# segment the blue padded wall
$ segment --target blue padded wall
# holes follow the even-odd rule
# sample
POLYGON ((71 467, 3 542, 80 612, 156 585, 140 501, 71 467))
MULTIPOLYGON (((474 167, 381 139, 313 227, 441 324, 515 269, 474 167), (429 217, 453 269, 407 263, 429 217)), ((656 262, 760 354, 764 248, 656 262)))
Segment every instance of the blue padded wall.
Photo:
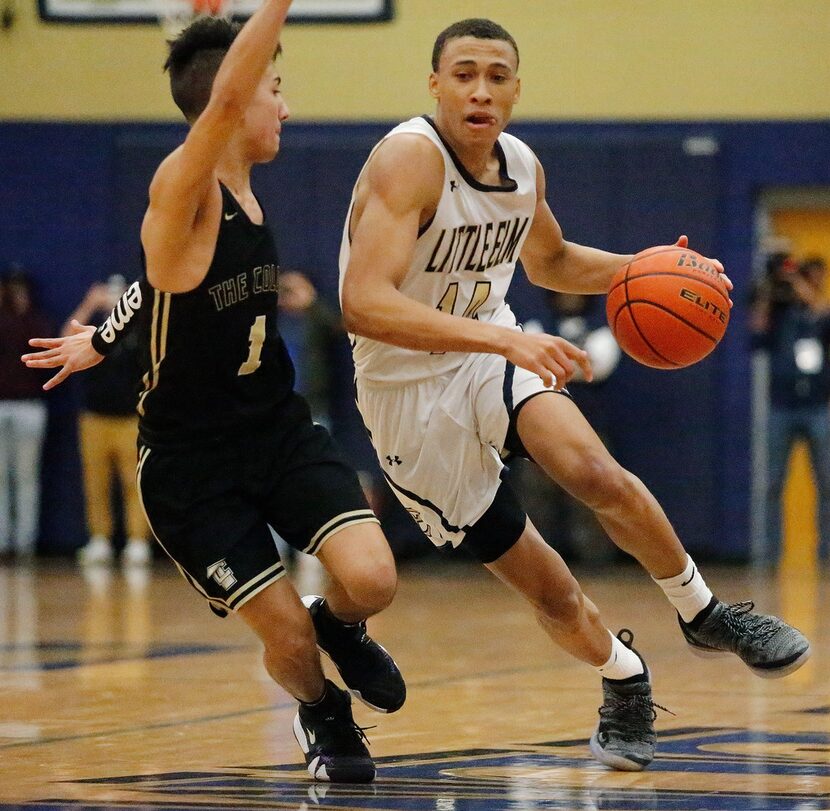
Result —
MULTIPOLYGON (((604 388, 611 444, 617 457, 652 487, 689 548, 702 557, 740 559, 748 557, 749 499, 749 382, 745 297, 750 278, 755 200, 760 190, 771 185, 830 185, 830 125, 826 122, 701 122, 686 124, 519 124, 511 130, 532 145, 546 169, 549 201, 569 239, 619 251, 632 251, 688 233, 694 248, 722 259, 737 287, 731 326, 722 344, 710 358, 689 370, 667 373, 649 370, 627 360, 604 388), (689 150, 689 137, 713 139, 717 150, 689 150)), ((21 260, 36 276, 47 311, 58 327, 91 284, 115 271, 133 275, 138 269, 138 226, 145 203, 147 182, 160 159, 183 138, 184 128, 172 125, 0 123, 0 265, 21 260)), ((275 164, 255 169, 255 187, 279 238, 282 265, 308 270, 326 298, 336 301, 337 255, 344 216, 355 177, 375 141, 389 128, 384 124, 291 124, 284 130, 283 152, 275 164)), ((84 541, 83 514, 74 422, 78 404, 77 389, 69 384, 50 396, 50 430, 45 455, 41 550, 66 553, 84 541)), ((371 454, 354 412, 346 351, 340 369, 339 437, 358 464, 371 465, 371 454)), ((511 301, 521 318, 531 318, 543 305, 542 296, 517 273, 511 301)))

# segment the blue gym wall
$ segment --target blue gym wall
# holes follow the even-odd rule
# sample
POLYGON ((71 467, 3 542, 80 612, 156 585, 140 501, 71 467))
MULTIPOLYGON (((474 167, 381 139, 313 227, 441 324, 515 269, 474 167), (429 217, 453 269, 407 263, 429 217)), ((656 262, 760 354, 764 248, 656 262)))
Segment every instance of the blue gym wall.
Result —
MULTIPOLYGON (((549 200, 569 239, 625 253, 687 233, 694 248, 722 259, 736 285, 734 310, 728 334, 716 352, 701 364, 683 371, 657 372, 626 360, 605 386, 610 442, 618 459, 642 478, 658 497, 690 550, 701 558, 746 559, 749 554, 749 386, 745 298, 751 274, 754 207, 759 191, 769 186, 830 185, 830 124, 826 122, 696 122, 692 124, 524 124, 510 130, 534 146, 547 171, 549 200)), ((137 237, 149 178, 161 157, 183 138, 183 128, 174 125, 24 124, 0 123, 0 267, 11 261, 23 262, 36 276, 44 307, 58 327, 92 283, 117 271, 131 276, 138 272, 137 237)), ((374 141, 388 128, 384 125, 291 125, 285 134, 283 151, 277 163, 256 170, 255 186, 279 238, 282 265, 307 269, 328 299, 336 301, 337 255, 343 218, 354 179, 374 141)), ((68 553, 85 540, 75 422, 79 400, 77 385, 71 383, 50 394, 50 424, 43 471, 44 498, 40 550, 49 553, 68 553)), ((362 467, 373 463, 352 407, 347 353, 338 372, 342 390, 340 439, 362 467)), ((517 273, 511 301, 520 318, 532 318, 543 306, 541 296, 517 273)))

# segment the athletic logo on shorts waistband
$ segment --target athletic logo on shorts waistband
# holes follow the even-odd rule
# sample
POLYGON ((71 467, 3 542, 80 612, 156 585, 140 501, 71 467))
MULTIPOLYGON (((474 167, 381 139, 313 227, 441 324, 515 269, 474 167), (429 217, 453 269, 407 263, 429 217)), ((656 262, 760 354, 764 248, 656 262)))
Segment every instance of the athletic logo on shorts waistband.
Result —
POLYGON ((222 587, 225 591, 229 591, 238 581, 231 569, 227 566, 226 561, 223 559, 207 567, 207 577, 216 581, 218 585, 222 587))

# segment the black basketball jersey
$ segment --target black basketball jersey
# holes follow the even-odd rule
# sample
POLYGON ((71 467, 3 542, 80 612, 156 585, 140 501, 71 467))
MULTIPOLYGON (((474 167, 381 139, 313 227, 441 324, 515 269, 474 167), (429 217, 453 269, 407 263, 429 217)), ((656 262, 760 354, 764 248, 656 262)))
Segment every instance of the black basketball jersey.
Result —
POLYGON ((157 290, 145 282, 139 323, 144 385, 138 401, 139 428, 142 441, 150 445, 180 445, 228 436, 257 426, 276 418, 278 407, 291 393, 294 383, 294 369, 277 327, 278 258, 273 236, 267 226, 253 223, 231 193, 222 185, 223 208, 214 257, 204 280, 191 292, 173 294, 157 290))

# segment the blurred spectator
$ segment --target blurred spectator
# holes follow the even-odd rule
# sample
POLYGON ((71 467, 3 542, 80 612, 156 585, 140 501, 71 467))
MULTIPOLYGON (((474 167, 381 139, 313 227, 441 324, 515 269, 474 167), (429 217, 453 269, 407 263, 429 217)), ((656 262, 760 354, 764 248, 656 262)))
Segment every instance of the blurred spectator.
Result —
POLYGON ((33 558, 39 527, 41 454, 47 419, 47 413, 42 386, 48 376, 26 368, 20 361, 20 356, 29 350, 28 338, 49 334, 51 329, 47 319, 36 306, 32 281, 21 265, 13 264, 0 279, 0 557, 9 558, 14 550, 18 559, 25 562, 33 558))
POLYGON ((826 270, 824 260, 812 257, 799 265, 785 252, 769 255, 764 277, 754 289, 751 304, 751 327, 753 347, 767 352, 770 360, 768 447, 768 479, 764 560, 775 563, 781 557, 782 519, 781 499, 789 458, 794 442, 799 438, 806 441, 817 487, 820 558, 830 559, 830 421, 827 416, 830 399, 830 309, 822 297, 826 270))
MULTIPOLYGON (((280 271, 279 303, 280 311, 280 332, 294 363, 296 374, 296 389, 308 401, 313 420, 335 431, 343 426, 333 426, 335 375, 334 365, 338 356, 338 343, 345 342, 346 348, 343 358, 345 363, 350 363, 346 334, 339 312, 322 300, 309 276, 297 270, 280 271)), ((389 542, 397 559, 428 554, 432 549, 432 545, 423 543, 423 536, 383 481, 378 479, 374 470, 359 470, 358 475, 370 507, 391 530, 389 542)), ((280 555, 293 563, 295 579, 307 592, 313 592, 315 580, 323 575, 315 558, 297 554, 279 539, 280 555)), ((362 422, 358 430, 363 431, 362 422)))
POLYGON ((311 280, 299 271, 287 270, 280 272, 279 290, 280 330, 295 367, 296 375, 295 389, 308 401, 313 420, 331 429, 332 363, 335 344, 345 333, 338 313, 320 298, 311 280))
MULTIPOLYGON (((310 278, 302 272, 288 269, 279 271, 279 317, 280 331, 295 368, 295 388, 308 402, 313 421, 332 430, 332 393, 333 385, 332 366, 336 343, 345 333, 338 313, 320 298, 310 278)), ((316 558, 297 552, 277 536, 281 558, 291 563, 295 583, 301 593, 313 593, 319 591, 324 572, 316 558)))
MULTIPOLYGON (((550 291, 547 295, 549 308, 538 318, 523 323, 524 331, 558 335, 588 352, 594 372, 594 381, 586 384, 579 368, 567 389, 593 427, 607 444, 607 434, 605 426, 607 409, 602 406, 602 384, 618 366, 621 352, 606 322, 602 297, 550 291)), ((591 565, 598 565, 613 559, 617 553, 591 511, 566 493, 531 462, 519 459, 510 463, 522 503, 539 531, 565 559, 591 565)))
MULTIPOLYGON (((137 354, 137 336, 134 330, 124 338, 104 363, 87 370, 81 379, 84 387, 84 403, 79 418, 79 438, 84 477, 86 515, 89 534, 88 543, 78 551, 79 562, 89 566, 109 564, 113 558, 113 542, 116 526, 112 497, 113 485, 117 484, 123 511, 126 542, 122 554, 123 565, 135 567, 147 566, 151 559, 151 550, 147 540, 148 530, 139 501, 135 479, 137 429, 136 405, 140 372, 137 354)), ((93 284, 62 330, 65 336, 73 319, 85 324, 99 325, 109 314, 127 287, 121 275, 113 275, 106 284, 93 284)))

